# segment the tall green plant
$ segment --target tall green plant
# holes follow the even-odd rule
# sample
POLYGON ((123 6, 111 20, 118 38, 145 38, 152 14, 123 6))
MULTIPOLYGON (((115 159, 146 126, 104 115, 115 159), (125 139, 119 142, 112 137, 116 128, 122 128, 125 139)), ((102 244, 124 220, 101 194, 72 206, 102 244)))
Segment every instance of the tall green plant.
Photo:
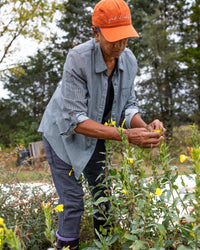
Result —
MULTIPOLYGON (((157 152, 152 155, 151 150, 144 150, 129 144, 126 137, 123 132, 123 128, 117 128, 121 134, 123 147, 121 167, 116 167, 112 166, 112 142, 107 140, 106 167, 109 173, 107 176, 107 183, 111 184, 110 191, 107 197, 111 204, 110 213, 108 219, 112 224, 111 235, 115 236, 117 240, 113 245, 114 249, 123 249, 126 247, 137 249, 197 249, 200 247, 199 228, 199 200, 200 180, 196 171, 199 170, 200 155, 199 146, 199 142, 197 142, 197 135, 194 134, 194 144, 196 149, 190 149, 193 154, 192 158, 195 163, 195 182, 196 184, 195 191, 188 189, 184 178, 181 178, 183 189, 180 189, 178 182, 179 178, 177 168, 170 164, 172 160, 164 141, 157 152), (152 177, 146 174, 146 168, 152 168, 152 177)), ((188 178, 193 178, 193 176, 188 176, 188 178)))
POLYGON ((0 249, 3 250, 4 248, 4 242, 5 244, 6 242, 10 249, 15 250, 24 250, 24 249, 21 244, 20 239, 17 237, 16 236, 15 232, 10 229, 9 230, 4 222, 3 218, 0 218, 0 249))

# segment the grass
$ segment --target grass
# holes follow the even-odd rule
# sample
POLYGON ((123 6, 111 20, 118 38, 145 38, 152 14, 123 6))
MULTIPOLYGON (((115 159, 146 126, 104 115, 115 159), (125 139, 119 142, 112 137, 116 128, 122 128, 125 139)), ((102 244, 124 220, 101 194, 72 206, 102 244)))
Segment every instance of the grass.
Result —
MULTIPOLYGON (((9 179, 17 178, 19 182, 43 182, 52 183, 52 180, 49 166, 47 161, 38 161, 34 162, 34 164, 27 166, 27 164, 25 163, 19 167, 16 166, 17 156, 16 150, 10 150, 12 149, 4 151, 0 151, 0 183, 5 181, 9 181, 9 179)), ((179 163, 179 154, 187 154, 187 146, 191 144, 191 130, 189 126, 181 126, 174 128, 173 133, 173 138, 168 139, 169 153, 173 159, 171 164, 177 166, 178 171, 180 175, 187 173, 189 173, 189 168, 187 167, 187 163, 179 163)), ((121 143, 115 141, 113 144, 113 151, 115 152, 113 158, 113 164, 118 168, 120 167, 121 157, 121 143)), ((146 167, 146 173, 150 176, 152 172, 151 167, 146 167)), ((155 154, 157 149, 151 150, 151 154, 155 154)))
MULTIPOLYGON (((18 182, 27 183, 52 183, 52 179, 50 169, 47 161, 35 161, 34 164, 27 166, 29 165, 24 164, 18 167, 16 166, 17 156, 15 150, 8 150, 6 151, 0 151, 0 183, 20 183, 18 182)), ((168 140, 169 152, 173 159, 171 163, 172 165, 176 165, 179 173, 181 175, 189 172, 188 163, 179 163, 179 154, 187 154, 187 146, 191 145, 191 129, 187 126, 181 126, 181 127, 174 129, 174 134, 172 139, 168 140)), ((94 236, 93 222, 93 218, 91 212, 92 207, 92 203, 85 202, 85 211, 82 217, 81 222, 81 230, 80 234, 81 250, 84 246, 86 247, 88 243, 92 243, 94 236)), ((120 142, 113 142, 113 151, 115 152, 112 161, 116 168, 120 168, 121 158, 122 160, 121 151, 122 151, 120 142)), ((146 172, 150 177, 152 173, 151 167, 147 165, 146 172)), ((157 154, 157 149, 151 150, 151 154, 157 154)))
POLYGON ((19 171, 18 178, 20 182, 51 182, 51 175, 48 168, 48 172, 46 172, 46 170, 41 169, 36 171, 33 167, 32 170, 24 170, 20 172, 19 171))
POLYGON ((2 183, 12 181, 12 183, 14 179, 18 182, 27 183, 31 183, 35 182, 35 183, 39 182, 46 183, 52 183, 50 168, 47 162, 47 161, 40 162, 38 161, 31 165, 29 165, 25 162, 20 166, 16 166, 17 156, 15 153, 5 152, 0 152, 0 183, 2 183))

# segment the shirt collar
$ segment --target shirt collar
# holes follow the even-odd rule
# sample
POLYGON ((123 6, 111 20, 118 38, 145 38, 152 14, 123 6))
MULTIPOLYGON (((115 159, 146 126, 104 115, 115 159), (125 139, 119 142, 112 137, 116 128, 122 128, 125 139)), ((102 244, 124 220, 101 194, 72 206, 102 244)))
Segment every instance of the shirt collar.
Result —
MULTIPOLYGON (((100 46, 100 44, 99 43, 95 41, 95 40, 94 38, 95 46, 95 69, 96 73, 100 73, 107 70, 107 68, 105 62, 103 58, 102 52, 100 46)), ((118 59, 118 63, 116 71, 117 70, 119 69, 123 71, 124 70, 123 57, 123 52, 122 54, 118 59)))

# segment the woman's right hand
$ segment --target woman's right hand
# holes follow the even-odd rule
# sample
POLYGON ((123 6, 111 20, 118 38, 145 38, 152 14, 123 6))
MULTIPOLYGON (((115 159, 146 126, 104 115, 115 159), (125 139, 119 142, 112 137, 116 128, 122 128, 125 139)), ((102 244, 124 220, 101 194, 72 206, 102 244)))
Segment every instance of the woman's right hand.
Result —
POLYGON ((149 132, 147 129, 143 128, 130 128, 132 129, 127 129, 125 133, 126 133, 128 141, 133 144, 138 146, 142 148, 152 148, 156 147, 160 145, 160 142, 165 138, 158 132, 149 132))

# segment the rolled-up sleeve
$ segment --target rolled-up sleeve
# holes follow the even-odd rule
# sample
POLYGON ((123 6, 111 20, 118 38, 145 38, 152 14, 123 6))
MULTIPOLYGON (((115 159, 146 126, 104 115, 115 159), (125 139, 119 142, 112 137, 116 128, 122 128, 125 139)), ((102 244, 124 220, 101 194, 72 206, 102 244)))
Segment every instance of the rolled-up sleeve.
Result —
POLYGON ((138 104, 136 96, 135 97, 134 83, 137 72, 137 61, 135 57, 132 53, 128 53, 129 57, 127 57, 127 73, 129 77, 130 81, 130 94, 123 111, 125 120, 125 125, 127 128, 131 128, 131 120, 134 115, 139 112, 138 104))
POLYGON ((80 54, 74 51, 68 54, 64 67, 63 76, 61 87, 61 117, 60 121, 64 122, 60 128, 60 133, 67 135, 75 134, 76 132, 74 130, 77 126, 77 124, 89 119, 87 115, 88 108, 87 105, 87 96, 88 94, 87 85, 81 65, 84 65, 84 61, 80 54))
POLYGON ((134 91, 132 91, 132 93, 126 105, 124 113, 125 115, 125 125, 127 128, 131 128, 131 120, 135 114, 139 112, 139 111, 138 107, 137 102, 134 91))

